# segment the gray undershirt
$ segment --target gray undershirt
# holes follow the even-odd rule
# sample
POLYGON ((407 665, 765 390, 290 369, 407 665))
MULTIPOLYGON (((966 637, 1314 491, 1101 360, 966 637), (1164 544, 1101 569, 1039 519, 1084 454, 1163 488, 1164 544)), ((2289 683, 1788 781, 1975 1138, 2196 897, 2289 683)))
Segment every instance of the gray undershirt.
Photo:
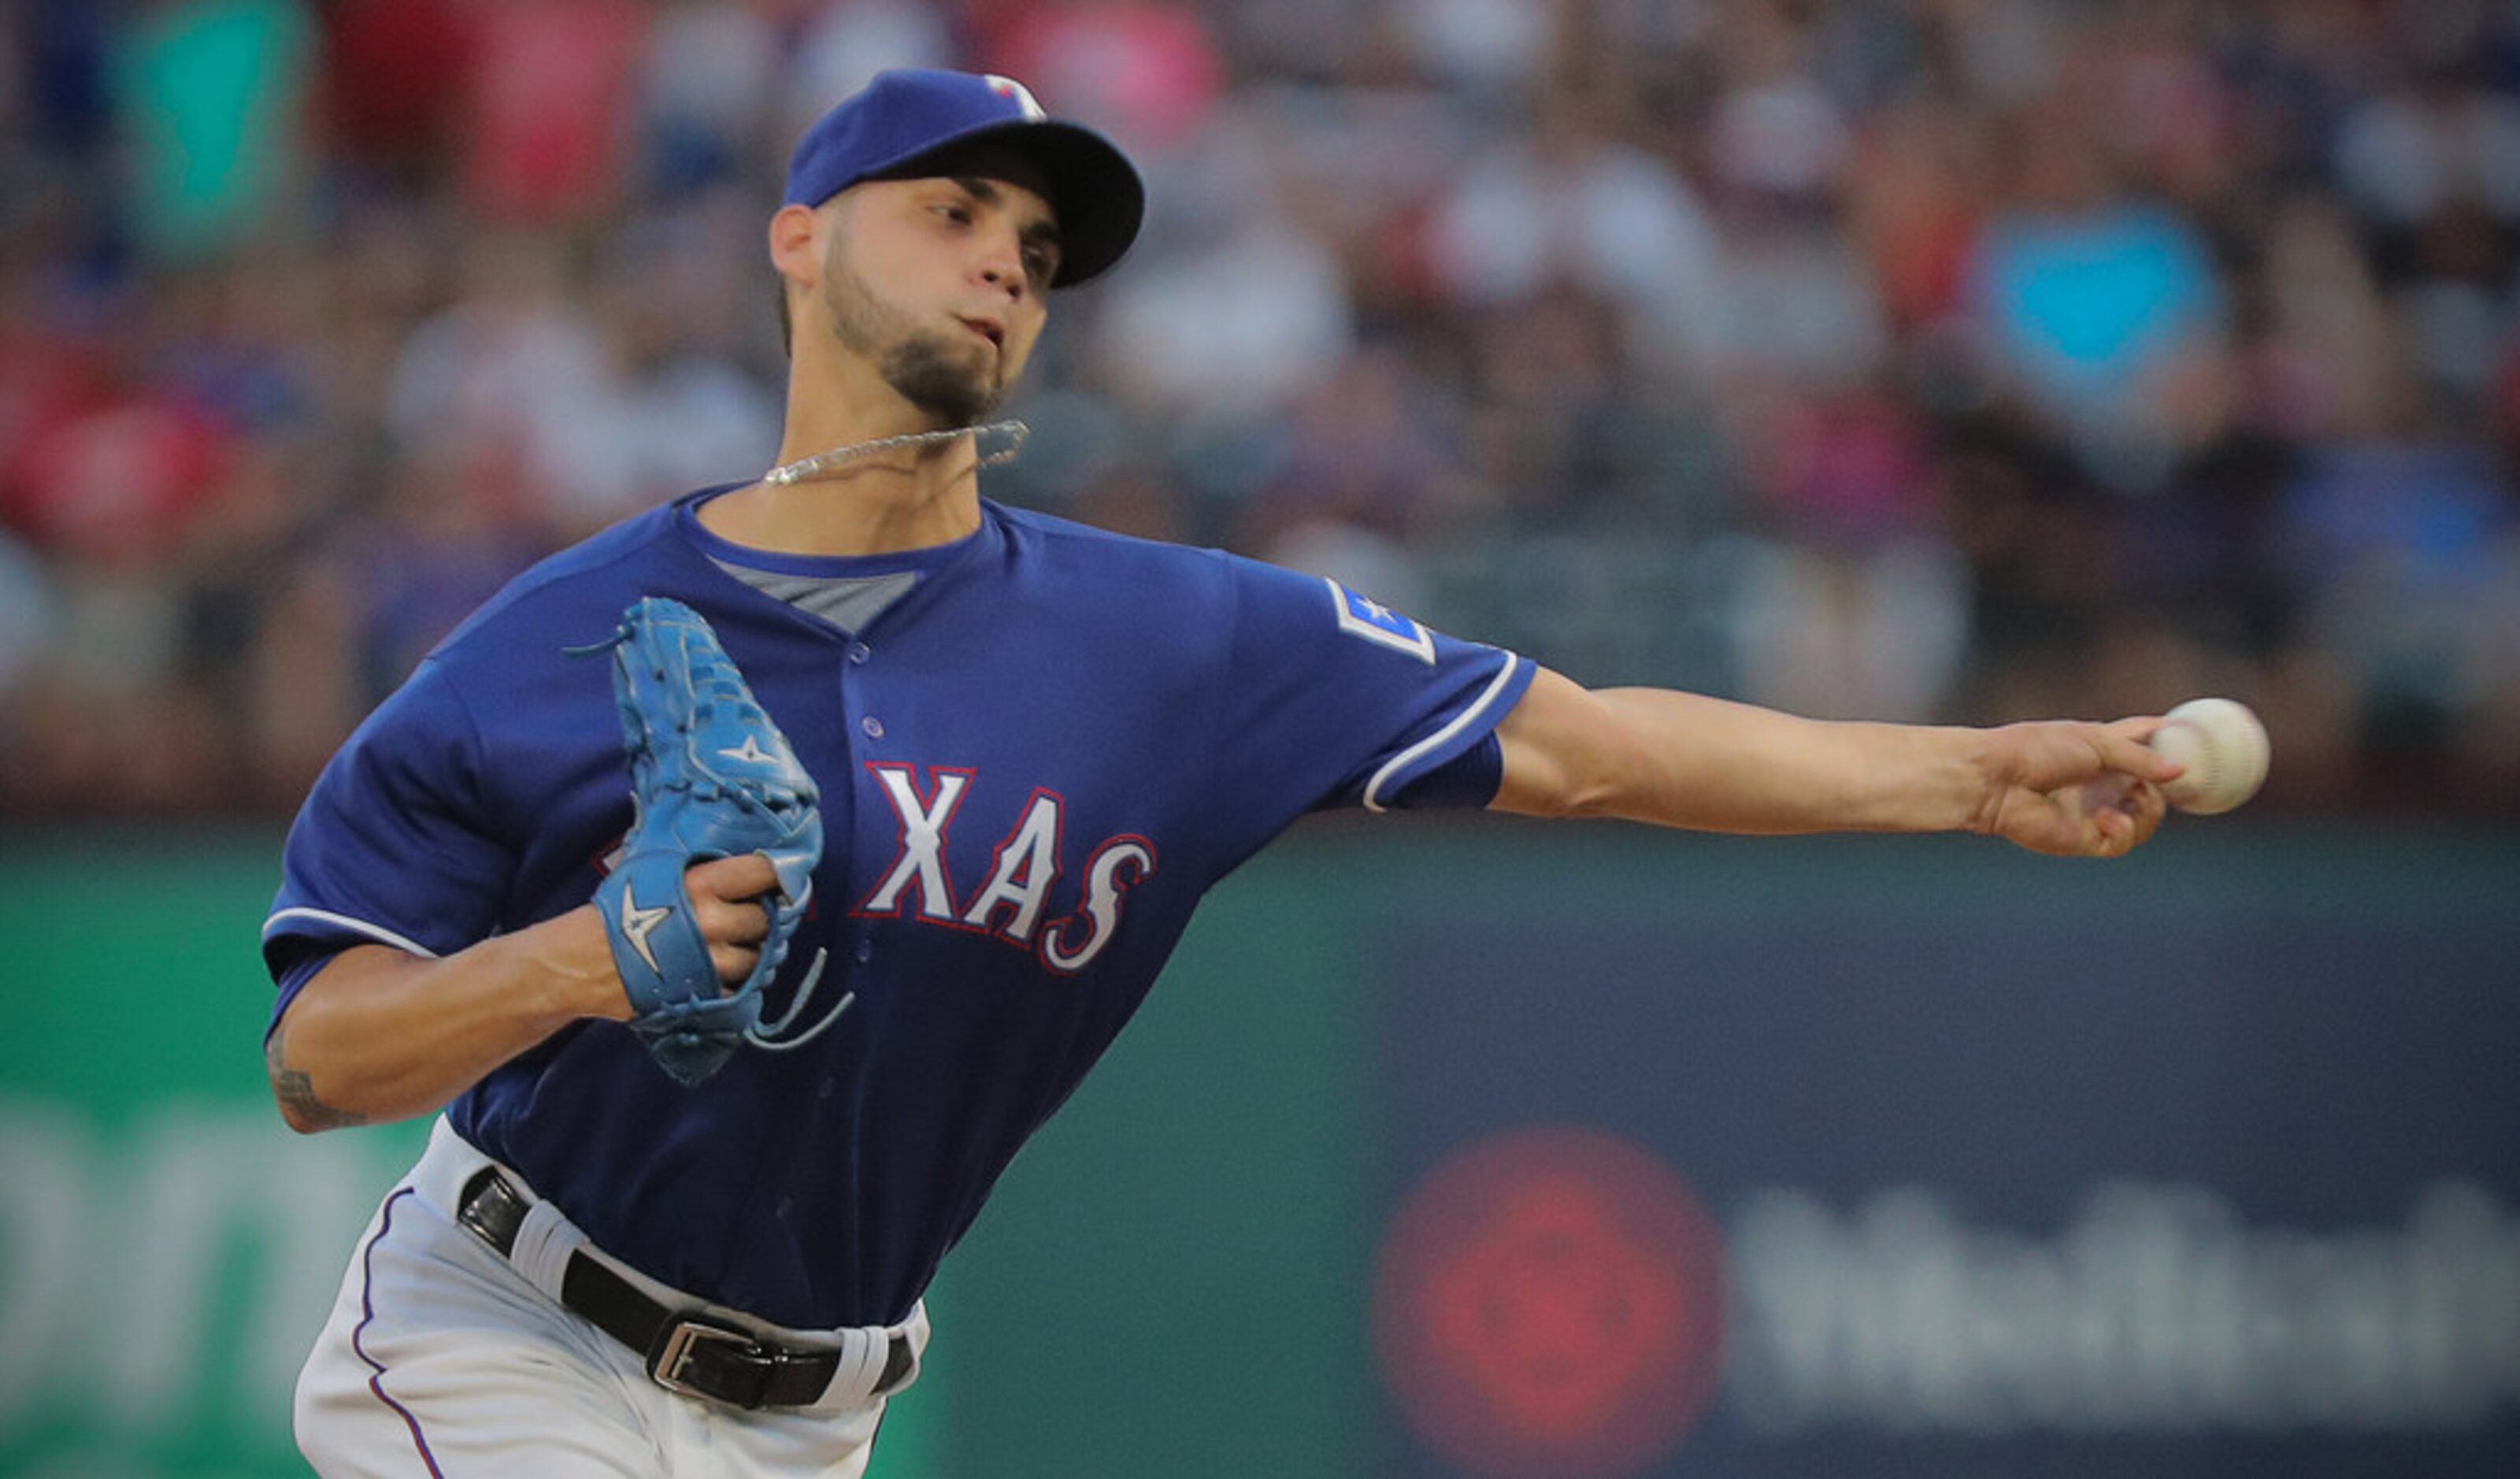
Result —
POLYGON ((813 577, 762 570, 713 559, 720 567, 754 588, 849 632, 861 631, 919 582, 919 572, 911 569, 878 575, 854 577, 813 577))

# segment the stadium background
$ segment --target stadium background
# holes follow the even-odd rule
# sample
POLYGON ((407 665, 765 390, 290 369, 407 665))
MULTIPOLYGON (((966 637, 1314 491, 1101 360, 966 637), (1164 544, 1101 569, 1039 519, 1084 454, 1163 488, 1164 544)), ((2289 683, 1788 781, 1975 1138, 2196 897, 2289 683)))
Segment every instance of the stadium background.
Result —
POLYGON ((399 1129, 293 1141, 264 1106, 253 1046, 268 1001, 250 950, 287 811, 343 733, 455 616, 537 553, 661 496, 758 470, 774 445, 780 363, 759 233, 793 130, 881 65, 1000 69, 1125 141, 1150 175, 1154 215, 1128 268, 1058 302, 1005 499, 1328 571, 1445 628, 1519 647, 1587 681, 1672 683, 1819 713, 1960 720, 2144 710, 2217 691, 2268 715, 2279 763, 2259 805, 2102 871, 1941 840, 1751 843, 1489 824, 1312 825, 1222 891, 1146 1016, 1015 1173, 941 1287, 935 1371, 901 1406, 877 1470, 895 1479, 988 1474, 2508 1474, 2520 1461, 2520 942, 2505 919, 2520 869, 2520 11, 2499 3, 2029 0, 670 4, 608 0, 21 0, 0 21, 0 912, 17 1043, 0 1077, 0 1472, 68 1479, 290 1474, 281 1394, 357 1225, 415 1143, 399 1129), (1533 1125, 1667 1167, 1638 1179, 1510 1153, 1533 1125), (1673 1173, 1719 1246, 1636 1233, 1673 1173), (1430 1248, 1411 1226, 1495 1234, 1430 1248))

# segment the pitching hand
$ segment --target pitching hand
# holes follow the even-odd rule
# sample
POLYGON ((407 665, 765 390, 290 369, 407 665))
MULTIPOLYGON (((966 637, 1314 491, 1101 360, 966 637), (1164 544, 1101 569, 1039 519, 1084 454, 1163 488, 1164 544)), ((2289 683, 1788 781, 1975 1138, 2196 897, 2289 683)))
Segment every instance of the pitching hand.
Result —
POLYGON ((2016 724, 1989 731, 1977 762, 1988 785, 1976 829, 2038 853, 2059 856, 2120 857, 2152 835, 2167 809, 2159 786, 2182 769, 2147 747, 2145 741, 2162 721, 2155 715, 2103 724, 2060 721, 2016 724))

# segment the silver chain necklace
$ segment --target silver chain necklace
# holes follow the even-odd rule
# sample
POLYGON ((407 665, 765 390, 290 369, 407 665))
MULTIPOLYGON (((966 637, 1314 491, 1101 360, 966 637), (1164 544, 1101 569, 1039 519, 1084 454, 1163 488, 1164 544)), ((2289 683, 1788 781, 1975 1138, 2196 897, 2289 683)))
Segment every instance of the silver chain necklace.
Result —
POLYGON ((1009 439, 1005 447, 980 459, 974 468, 992 466, 1013 460, 1029 433, 1028 425, 1015 419, 977 426, 900 434, 843 446, 773 468, 761 479, 768 484, 788 486, 832 468, 878 452, 939 444, 968 435, 977 438, 1002 434, 1009 439))

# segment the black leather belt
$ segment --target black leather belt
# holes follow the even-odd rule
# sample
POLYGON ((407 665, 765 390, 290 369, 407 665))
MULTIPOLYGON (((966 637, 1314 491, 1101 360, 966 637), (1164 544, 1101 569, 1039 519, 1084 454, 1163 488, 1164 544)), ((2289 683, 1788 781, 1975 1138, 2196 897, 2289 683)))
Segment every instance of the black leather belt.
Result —
MULTIPOLYGON (((592 1257, 572 1251, 562 1277, 562 1302, 632 1350, 643 1353, 650 1375, 665 1389, 747 1409, 811 1406, 822 1399, 839 1366, 840 1351, 790 1348, 755 1339, 750 1333, 698 1313, 669 1309, 592 1257)), ((456 1220, 504 1257, 510 1256, 530 1204, 495 1167, 485 1167, 469 1180, 462 1191, 456 1220)), ((910 1372, 915 1354, 906 1335, 892 1334, 882 1372, 871 1395, 880 1396, 894 1389, 910 1372)))

